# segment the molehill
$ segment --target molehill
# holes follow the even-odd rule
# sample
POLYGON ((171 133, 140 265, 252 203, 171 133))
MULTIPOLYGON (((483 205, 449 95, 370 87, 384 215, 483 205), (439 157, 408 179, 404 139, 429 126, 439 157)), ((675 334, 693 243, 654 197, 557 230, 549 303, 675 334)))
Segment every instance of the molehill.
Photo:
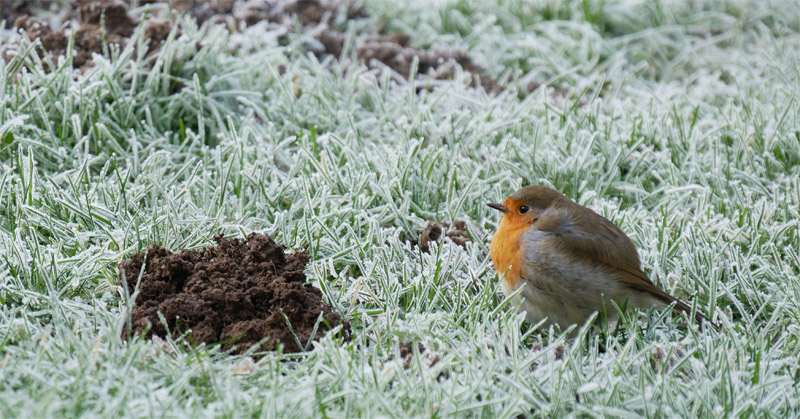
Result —
MULTIPOLYGON (((195 344, 223 342, 222 349, 227 350, 235 346, 234 353, 243 353, 252 345, 266 338, 259 350, 275 350, 280 342, 286 352, 299 352, 310 346, 309 341, 321 339, 327 331, 343 323, 341 316, 322 300, 322 292, 306 281, 304 269, 310 257, 304 250, 286 254, 283 247, 266 235, 252 233, 244 240, 215 237, 217 246, 196 250, 185 249, 176 254, 156 244, 120 264, 119 285, 126 277, 128 291, 133 294, 143 263, 145 267, 139 286, 139 292, 131 311, 131 327, 133 334, 166 337, 167 329, 159 317, 159 311, 167 321, 170 334, 175 338, 191 329, 190 342, 195 344), (323 320, 318 321, 321 312, 323 320)), ((349 335, 349 326, 345 322, 342 332, 349 335)))

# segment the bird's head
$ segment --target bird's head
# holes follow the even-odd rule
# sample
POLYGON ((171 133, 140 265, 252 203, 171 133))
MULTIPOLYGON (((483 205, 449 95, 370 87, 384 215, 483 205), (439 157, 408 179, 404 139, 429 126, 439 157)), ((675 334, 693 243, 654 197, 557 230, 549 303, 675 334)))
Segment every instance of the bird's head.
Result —
POLYGON ((551 188, 537 185, 530 185, 519 190, 507 198, 503 204, 493 203, 488 203, 487 205, 502 212, 504 221, 514 224, 520 224, 529 225, 536 222, 541 213, 552 206, 568 200, 566 196, 551 188))

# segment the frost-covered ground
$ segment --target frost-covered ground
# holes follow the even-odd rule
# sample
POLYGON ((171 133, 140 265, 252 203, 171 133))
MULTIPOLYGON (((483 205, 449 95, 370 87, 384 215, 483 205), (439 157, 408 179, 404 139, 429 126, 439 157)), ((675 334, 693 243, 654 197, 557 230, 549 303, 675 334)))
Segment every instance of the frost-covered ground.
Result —
POLYGON ((394 84, 387 73, 306 55, 297 44, 279 48, 273 36, 230 35, 219 26, 205 34, 186 20, 180 37, 168 40, 152 70, 125 48, 79 76, 66 67, 47 72, 31 58, 28 67, 2 65, 0 83, 0 417, 85 416, 368 417, 385 416, 797 416, 800 338, 800 119, 800 7, 794 1, 544 1, 498 0, 443 2, 366 1, 376 24, 412 34, 411 44, 460 46, 508 89, 496 97, 470 87, 467 72, 419 94, 414 83, 394 84), (308 244, 313 258, 307 273, 332 305, 352 323, 354 339, 346 343, 328 336, 303 355, 268 354, 258 361, 221 354, 212 346, 184 352, 182 342, 122 341, 119 337, 127 312, 115 289, 118 262, 156 241, 173 250, 207 245, 218 232, 239 236, 262 230, 291 248, 308 244), (678 314, 633 313, 615 329, 584 329, 575 340, 526 324, 500 294, 488 258, 488 242, 499 216, 484 203, 498 200, 529 182, 550 185, 617 222, 639 245, 644 267, 656 283, 721 323, 720 331, 700 329, 678 314), (425 255, 408 243, 427 221, 466 220, 473 241, 464 249, 446 242, 425 255))

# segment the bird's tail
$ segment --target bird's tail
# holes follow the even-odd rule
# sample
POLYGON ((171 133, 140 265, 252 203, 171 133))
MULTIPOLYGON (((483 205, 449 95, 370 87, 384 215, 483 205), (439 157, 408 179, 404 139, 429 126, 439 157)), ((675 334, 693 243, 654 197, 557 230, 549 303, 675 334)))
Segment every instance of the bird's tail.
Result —
MULTIPOLYGON (((668 302, 669 303, 675 302, 673 309, 676 311, 683 312, 692 317, 692 308, 686 304, 676 298, 669 296, 673 300, 668 302)), ((719 330, 719 326, 712 321, 705 315, 698 311, 694 311, 694 317, 695 321, 699 324, 706 324, 712 326, 715 330, 719 330)))

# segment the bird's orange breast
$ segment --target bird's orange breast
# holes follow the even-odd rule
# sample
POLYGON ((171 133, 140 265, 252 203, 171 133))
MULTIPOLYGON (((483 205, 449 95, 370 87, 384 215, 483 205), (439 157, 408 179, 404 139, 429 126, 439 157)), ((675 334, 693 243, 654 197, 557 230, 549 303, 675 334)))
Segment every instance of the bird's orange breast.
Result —
POLYGON ((492 239, 490 247, 490 257, 498 274, 503 280, 508 291, 516 289, 520 280, 524 263, 522 253, 522 247, 520 241, 521 235, 530 227, 525 223, 515 223, 509 220, 507 216, 504 216, 495 234, 492 239))

